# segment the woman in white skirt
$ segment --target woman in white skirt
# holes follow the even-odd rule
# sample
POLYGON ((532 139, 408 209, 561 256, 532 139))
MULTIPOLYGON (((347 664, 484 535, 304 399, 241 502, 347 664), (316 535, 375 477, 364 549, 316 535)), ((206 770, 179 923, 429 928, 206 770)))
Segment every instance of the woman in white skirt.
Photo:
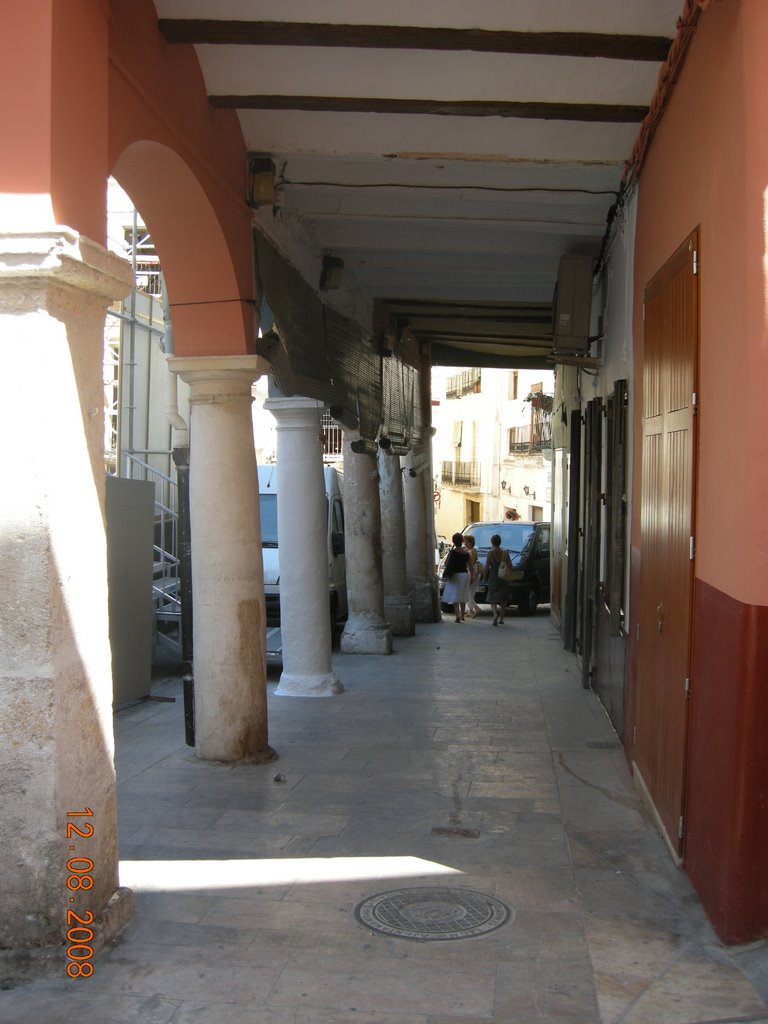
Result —
POLYGON ((482 567, 475 546, 475 537, 466 533, 463 537, 463 544, 469 554, 469 596, 467 602, 467 617, 473 618, 479 613, 480 609, 475 599, 475 595, 479 584, 482 571, 482 567))
POLYGON ((465 615, 466 603, 469 598, 470 577, 469 572, 469 553, 463 546, 463 538, 461 533, 455 533, 452 537, 453 546, 449 552, 444 568, 443 575, 445 583, 442 599, 444 603, 453 604, 456 623, 465 621, 465 615))

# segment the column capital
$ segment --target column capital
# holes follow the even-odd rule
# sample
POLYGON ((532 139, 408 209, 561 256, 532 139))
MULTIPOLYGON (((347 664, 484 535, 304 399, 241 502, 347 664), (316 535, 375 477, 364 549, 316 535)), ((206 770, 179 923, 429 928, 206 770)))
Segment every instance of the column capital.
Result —
POLYGON ((280 430, 286 428, 290 429, 317 428, 319 433, 321 429, 324 406, 322 402, 302 396, 292 396, 288 397, 272 397, 265 400, 263 407, 274 415, 280 430))
POLYGON ((269 370, 269 364, 261 357, 254 355, 225 355, 221 356, 170 356, 167 360, 168 369, 179 375, 190 387, 189 403, 208 403, 247 399, 252 400, 251 388, 253 383, 269 370))
POLYGON ((42 282, 70 287, 96 298, 104 305, 129 293, 134 283, 130 264, 123 258, 109 251, 99 244, 67 227, 52 225, 49 229, 37 231, 0 231, 0 287, 4 290, 12 289, 16 304, 23 307, 25 286, 34 288, 35 293, 30 301, 39 302, 39 287, 42 282))

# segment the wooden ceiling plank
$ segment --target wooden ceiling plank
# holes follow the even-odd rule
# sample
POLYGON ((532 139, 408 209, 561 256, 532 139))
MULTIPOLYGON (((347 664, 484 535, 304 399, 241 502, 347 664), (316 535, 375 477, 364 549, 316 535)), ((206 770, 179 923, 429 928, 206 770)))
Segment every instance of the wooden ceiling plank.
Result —
POLYGON ((386 25, 353 25, 268 21, 262 22, 204 19, 159 19, 158 28, 167 42, 174 43, 279 46, 301 46, 486 52, 600 58, 661 63, 666 59, 672 40, 664 37, 622 34, 567 32, 535 32, 386 25))
POLYGON ((251 95, 211 95, 208 100, 213 107, 219 109, 303 111, 334 113, 368 113, 406 115, 428 115, 470 117, 494 117, 605 123, 640 123, 649 110, 644 106, 614 104, 527 102, 475 100, 469 101, 453 101, 426 99, 400 99, 372 97, 342 97, 286 95, 251 95))

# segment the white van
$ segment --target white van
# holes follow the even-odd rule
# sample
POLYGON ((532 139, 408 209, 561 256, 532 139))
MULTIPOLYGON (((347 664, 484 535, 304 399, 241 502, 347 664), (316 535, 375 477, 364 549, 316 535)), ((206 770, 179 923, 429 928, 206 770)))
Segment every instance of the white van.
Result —
MULTIPOLYGON (((279 660, 281 653, 281 639, 278 634, 280 622, 280 578, 277 506, 277 465, 258 466, 261 532, 267 623, 267 655, 269 660, 279 660)), ((341 475, 334 466, 324 466, 324 474, 326 495, 326 529, 329 599, 329 610, 333 638, 340 624, 348 615, 344 531, 344 513, 341 475)))

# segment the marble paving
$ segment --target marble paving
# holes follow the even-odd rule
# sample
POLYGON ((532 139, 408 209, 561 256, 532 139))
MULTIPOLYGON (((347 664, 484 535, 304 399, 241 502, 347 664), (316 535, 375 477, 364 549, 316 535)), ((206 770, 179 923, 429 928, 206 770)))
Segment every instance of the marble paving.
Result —
POLYGON ((181 687, 177 678, 157 680, 154 694, 176 700, 142 702, 115 714, 122 883, 135 891, 136 916, 116 941, 96 957, 91 979, 67 979, 64 968, 0 992, 2 1024, 60 1024, 79 1019, 102 1024, 529 1024, 768 1024, 768 942, 726 948, 718 941, 685 875, 674 866, 635 790, 615 733, 595 695, 582 689, 577 665, 542 609, 529 619, 510 615, 503 629, 490 629, 488 614, 459 626, 451 620, 419 626, 417 637, 396 639, 392 656, 334 655, 334 667, 345 687, 343 695, 322 699, 275 696, 279 673, 269 670, 270 741, 280 759, 267 766, 203 764, 185 744, 181 687), (354 916, 355 906, 377 894, 412 887, 454 888, 489 894, 513 909, 509 922, 485 935, 449 941, 415 941, 366 929, 354 916))

